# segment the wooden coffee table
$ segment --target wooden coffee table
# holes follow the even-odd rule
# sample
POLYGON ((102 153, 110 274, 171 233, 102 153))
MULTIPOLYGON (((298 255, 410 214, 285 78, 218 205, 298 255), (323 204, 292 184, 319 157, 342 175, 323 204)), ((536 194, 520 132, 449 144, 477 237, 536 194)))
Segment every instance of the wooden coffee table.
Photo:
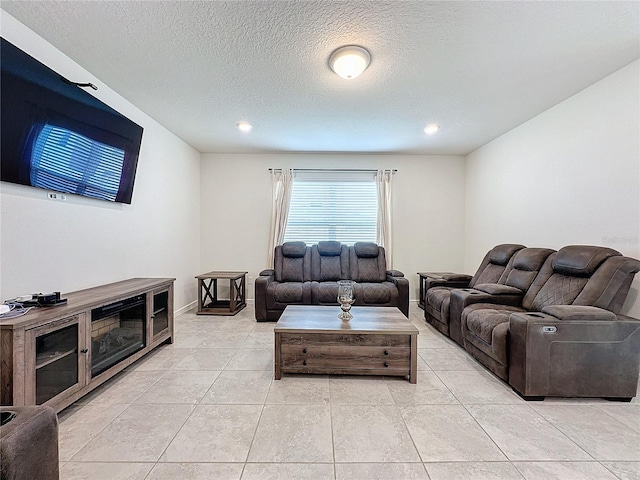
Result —
POLYGON ((411 383, 417 383, 417 340, 418 330, 396 307, 354 307, 350 310, 354 318, 349 321, 341 321, 338 317, 341 308, 334 306, 287 306, 275 327, 275 380, 281 379, 283 373, 375 375, 407 376, 411 383))

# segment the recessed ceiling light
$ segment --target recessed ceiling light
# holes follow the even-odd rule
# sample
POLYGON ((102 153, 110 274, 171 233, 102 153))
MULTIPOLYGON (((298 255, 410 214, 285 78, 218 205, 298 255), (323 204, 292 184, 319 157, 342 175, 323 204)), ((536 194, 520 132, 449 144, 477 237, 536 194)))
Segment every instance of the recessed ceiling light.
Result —
POLYGON ((248 132, 252 129, 252 125, 250 123, 246 122, 239 122, 237 123, 237 127, 240 131, 244 132, 248 132))
POLYGON ((371 58, 369 52, 365 49, 361 47, 353 45, 347 45, 339 48, 332 53, 329 60, 329 64, 332 70, 341 77, 349 80, 357 77, 368 67, 371 58))
POLYGON ((432 135, 436 133, 440 130, 440 126, 441 125, 433 123, 435 124, 430 124, 426 126, 424 130, 426 134, 432 135))

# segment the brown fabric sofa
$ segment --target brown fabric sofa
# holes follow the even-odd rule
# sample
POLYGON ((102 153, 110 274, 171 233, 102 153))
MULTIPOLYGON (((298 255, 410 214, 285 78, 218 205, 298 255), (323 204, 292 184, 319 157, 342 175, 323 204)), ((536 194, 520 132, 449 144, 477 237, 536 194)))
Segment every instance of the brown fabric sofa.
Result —
POLYGON ((425 281, 423 302, 425 307, 425 319, 442 333, 448 335, 461 345, 463 340, 458 332, 459 327, 455 327, 453 333, 450 333, 449 311, 451 290, 458 288, 473 288, 476 284, 487 283, 502 283, 511 268, 509 264, 515 253, 524 248, 524 245, 514 244, 502 244, 496 246, 486 254, 477 271, 473 277, 468 275, 452 273, 429 273, 425 281))
POLYGON ((280 317, 287 305, 337 305, 337 280, 352 280, 356 282, 354 289, 355 305, 398 307, 405 316, 409 316, 409 283, 402 273, 396 270, 386 270, 385 248, 369 242, 358 242, 351 246, 343 245, 339 242, 325 241, 308 247, 304 242, 287 242, 275 248, 274 269, 263 270, 255 283, 255 315, 257 321, 275 321, 280 317))
POLYGON ((640 357, 640 321, 618 315, 627 295, 634 276, 640 269, 640 262, 605 247, 573 245, 565 247, 548 256, 532 282, 518 286, 519 293, 511 289, 514 285, 476 285, 476 289, 452 290, 450 316, 459 315, 464 348, 501 379, 507 380, 514 390, 527 399, 539 399, 548 396, 585 397, 603 397, 627 400, 636 395, 640 357))

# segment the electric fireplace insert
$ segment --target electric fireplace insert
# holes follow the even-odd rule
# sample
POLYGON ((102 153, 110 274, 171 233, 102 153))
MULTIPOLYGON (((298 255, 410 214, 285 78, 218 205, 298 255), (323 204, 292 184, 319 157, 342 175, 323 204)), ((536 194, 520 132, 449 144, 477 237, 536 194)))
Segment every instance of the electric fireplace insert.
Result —
POLYGON ((146 334, 145 330, 146 308, 146 295, 138 295, 124 300, 100 307, 92 310, 91 321, 91 376, 95 377, 112 366, 145 347, 146 334))

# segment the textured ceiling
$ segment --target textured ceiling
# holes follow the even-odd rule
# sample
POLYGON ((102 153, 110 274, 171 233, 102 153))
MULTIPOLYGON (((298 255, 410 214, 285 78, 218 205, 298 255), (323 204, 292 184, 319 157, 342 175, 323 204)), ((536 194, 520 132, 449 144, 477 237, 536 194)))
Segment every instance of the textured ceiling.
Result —
POLYGON ((639 2, 606 1, 492 2, 362 1, 2 1, 1 7, 108 85, 201 152, 369 152, 466 154, 628 64, 640 57, 639 2), (357 80, 343 80, 327 68, 328 57, 334 49, 347 43, 365 46, 373 56, 371 65, 357 80), (255 125, 249 134, 240 133, 234 125, 243 119, 255 125), (434 121, 443 127, 435 136, 424 135, 423 128, 434 121))

